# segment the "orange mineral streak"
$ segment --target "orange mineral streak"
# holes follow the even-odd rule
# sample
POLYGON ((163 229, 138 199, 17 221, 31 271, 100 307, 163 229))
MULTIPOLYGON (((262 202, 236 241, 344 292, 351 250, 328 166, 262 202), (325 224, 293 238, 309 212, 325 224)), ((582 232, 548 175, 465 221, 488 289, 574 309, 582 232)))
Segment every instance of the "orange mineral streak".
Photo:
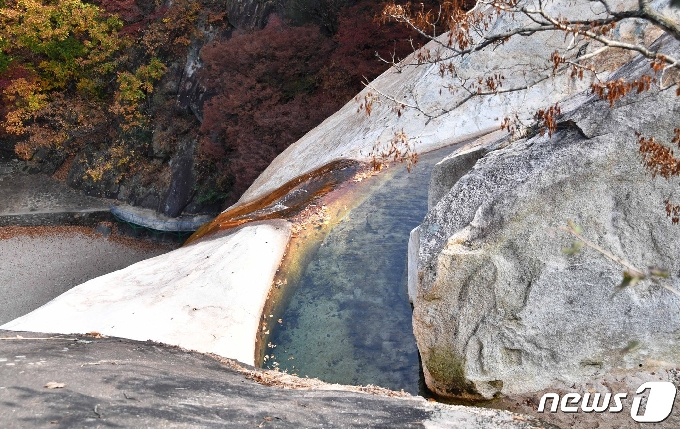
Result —
POLYGON ((354 175, 359 171, 367 168, 366 164, 351 160, 338 160, 325 165, 313 171, 293 179, 271 193, 254 201, 233 208, 220 214, 212 221, 202 226, 193 234, 189 237, 184 245, 188 245, 200 239, 211 236, 222 231, 228 230, 248 222, 272 219, 289 219, 301 212, 315 200, 325 195, 336 188, 340 184, 354 175))
POLYGON ((185 245, 204 239, 209 239, 222 232, 250 222, 272 219, 287 219, 292 225, 292 233, 263 309, 261 322, 256 339, 255 361, 260 367, 267 352, 271 329, 279 321, 305 269, 328 234, 334 227, 351 215, 351 210, 359 205, 379 187, 392 176, 396 169, 385 165, 383 171, 377 170, 369 163, 350 160, 335 161, 290 181, 266 196, 226 211, 210 222, 204 225, 189 238, 185 245))

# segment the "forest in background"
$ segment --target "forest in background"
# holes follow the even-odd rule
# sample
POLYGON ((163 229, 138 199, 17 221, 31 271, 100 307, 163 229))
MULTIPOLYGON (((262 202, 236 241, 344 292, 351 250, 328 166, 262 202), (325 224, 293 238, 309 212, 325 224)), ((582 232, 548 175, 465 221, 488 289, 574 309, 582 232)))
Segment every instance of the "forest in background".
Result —
POLYGON ((6 0, 0 4, 0 147, 24 160, 30 172, 45 172, 91 195, 116 198, 175 216, 183 212, 217 211, 236 201, 275 156, 354 97, 364 81, 375 78, 390 65, 376 57, 376 52, 386 59, 403 58, 421 43, 402 23, 380 23, 375 19, 384 5, 373 0, 291 0, 280 3, 261 2, 239 3, 180 0, 164 3, 147 0, 101 0, 89 3, 78 0, 6 0))

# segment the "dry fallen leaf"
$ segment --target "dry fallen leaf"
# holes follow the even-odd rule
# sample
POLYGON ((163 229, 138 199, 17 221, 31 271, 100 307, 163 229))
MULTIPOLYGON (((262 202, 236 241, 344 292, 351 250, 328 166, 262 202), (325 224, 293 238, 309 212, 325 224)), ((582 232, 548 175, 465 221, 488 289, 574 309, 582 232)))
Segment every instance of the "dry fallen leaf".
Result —
POLYGON ((43 387, 50 389, 63 388, 67 385, 65 383, 61 383, 52 381, 50 382, 49 382, 43 387))

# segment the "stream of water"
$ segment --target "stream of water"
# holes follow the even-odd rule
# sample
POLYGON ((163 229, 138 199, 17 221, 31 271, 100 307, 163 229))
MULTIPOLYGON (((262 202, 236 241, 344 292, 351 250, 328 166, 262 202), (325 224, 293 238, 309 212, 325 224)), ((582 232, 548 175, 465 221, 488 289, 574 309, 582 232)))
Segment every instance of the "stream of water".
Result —
POLYGON ((419 359, 411 322, 412 311, 407 297, 407 245, 410 231, 421 223, 427 211, 427 192, 433 165, 455 149, 445 148, 422 156, 409 174, 403 164, 390 167, 398 170, 359 205, 348 213, 328 234, 303 272, 298 284, 287 286, 293 288, 288 306, 281 312, 279 322, 273 324, 264 367, 281 369, 302 376, 315 377, 328 382, 347 384, 372 384, 416 394, 420 391, 419 359))

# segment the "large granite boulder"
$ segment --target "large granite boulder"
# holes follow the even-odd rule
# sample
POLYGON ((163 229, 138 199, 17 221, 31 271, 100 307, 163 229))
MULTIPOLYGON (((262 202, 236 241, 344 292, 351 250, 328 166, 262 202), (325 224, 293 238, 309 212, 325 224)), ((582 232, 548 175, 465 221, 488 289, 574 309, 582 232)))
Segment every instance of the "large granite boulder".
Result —
MULTIPOLYGON (((536 391, 553 386, 567 386, 613 373, 649 372, 662 365, 677 365, 680 352, 680 297, 650 279, 619 290, 624 267, 588 247, 571 256, 562 251, 574 242, 574 237, 559 228, 571 221, 582 227, 584 237, 642 270, 654 265, 670 271, 670 278, 662 281, 680 290, 680 228, 667 218, 663 201, 679 192, 677 180, 653 179, 641 163, 635 131, 668 143, 679 124, 680 100, 673 91, 652 92, 627 97, 610 108, 608 102, 583 96, 579 107, 563 116, 559 130, 550 138, 546 135, 499 143, 474 164, 471 160, 484 154, 480 151, 454 154, 433 173, 432 191, 438 196, 421 226, 411 236, 409 291, 414 307, 414 330, 420 351, 427 385, 439 395, 479 398, 536 391), (441 188, 455 169, 469 169, 444 195, 441 188)), ((643 72, 643 61, 628 64, 616 77, 631 78, 643 72)))

